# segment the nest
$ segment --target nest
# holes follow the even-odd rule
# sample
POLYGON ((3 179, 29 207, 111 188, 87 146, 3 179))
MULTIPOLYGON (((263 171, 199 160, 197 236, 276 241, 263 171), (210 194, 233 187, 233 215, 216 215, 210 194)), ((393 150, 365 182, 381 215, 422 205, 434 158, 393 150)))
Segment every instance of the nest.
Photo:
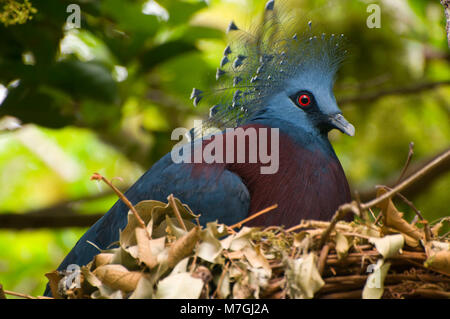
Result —
MULTIPOLYGON (((58 298, 299 298, 450 298, 450 240, 448 234, 440 235, 442 228, 450 219, 444 218, 431 225, 425 220, 408 224, 384 190, 380 190, 375 212, 354 202, 341 207, 330 222, 305 220, 298 225, 289 229, 273 226, 267 228, 245 227, 246 220, 231 226, 212 222, 203 227, 199 225, 197 216, 185 205, 171 195, 166 203, 149 200, 130 207, 127 226, 120 234, 120 239, 115 248, 100 251, 89 264, 71 272, 56 271, 48 274, 53 295, 58 298), (341 221, 348 212, 358 215, 352 222, 341 221), (379 218, 370 218, 369 213, 379 214, 379 218)), ((259 213, 273 213, 274 206, 259 213)))

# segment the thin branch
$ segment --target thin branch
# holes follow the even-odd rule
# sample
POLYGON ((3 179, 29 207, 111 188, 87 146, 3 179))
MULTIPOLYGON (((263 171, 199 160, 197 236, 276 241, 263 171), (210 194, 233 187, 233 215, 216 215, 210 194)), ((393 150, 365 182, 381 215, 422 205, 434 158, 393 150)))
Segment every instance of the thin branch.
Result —
POLYGON ((409 177, 391 190, 365 204, 361 205, 361 209, 366 209, 370 208, 391 197, 397 193, 401 191, 409 185, 414 183, 419 180, 429 172, 436 166, 445 161, 450 159, 450 150, 448 150, 436 158, 430 163, 428 164, 420 170, 409 177))
MULTIPOLYGON (((55 216, 75 214, 81 210, 76 207, 84 203, 103 199, 113 194, 113 192, 109 189, 100 193, 92 194, 71 199, 62 201, 47 207, 20 212, 21 215, 50 216, 55 216)), ((2 211, 0 214, 14 214, 17 212, 9 211, 2 211)), ((125 189, 129 186, 118 188, 121 190, 125 189)))
MULTIPOLYGON (((418 280, 426 282, 443 282, 450 283, 450 278, 446 278, 441 275, 429 274, 420 274, 422 273, 414 274, 405 274, 401 273, 399 274, 393 273, 395 274, 387 274, 384 282, 389 284, 401 282, 407 280, 417 281, 418 280)), ((324 278, 325 284, 334 283, 355 283, 362 284, 366 282, 368 275, 347 275, 330 277, 324 278)))
POLYGON ((219 279, 219 281, 217 287, 212 296, 212 298, 215 298, 216 294, 219 298, 223 298, 224 297, 220 295, 221 284, 222 285, 224 278, 228 270, 230 263, 229 261, 228 263, 226 263, 221 275, 219 279))
MULTIPOLYGON (((29 299, 55 299, 51 297, 41 296, 35 297, 27 294, 16 292, 11 291, 7 290, 2 290, 4 294, 4 295, 9 295, 22 298, 29 299)), ((6 296, 5 297, 4 299, 6 299, 6 296)))
POLYGON ((442 154, 435 159, 420 170, 414 174, 409 177, 391 190, 376 198, 364 204, 358 205, 355 201, 341 205, 335 213, 329 225, 322 235, 319 243, 319 247, 323 247, 324 244, 333 230, 338 221, 342 220, 347 214, 352 213, 356 215, 361 215, 362 211, 368 209, 393 196, 398 193, 406 187, 411 184, 418 181, 436 166, 450 158, 450 150, 448 150, 442 154))
MULTIPOLYGON (((446 158, 446 159, 440 162, 429 171, 421 178, 420 183, 416 183, 408 185, 401 193, 411 199, 418 194, 422 194, 422 190, 429 188, 432 183, 446 175, 450 170, 450 158, 446 158)), ((415 172, 420 170, 431 162, 435 159, 443 154, 450 149, 445 150, 431 157, 413 165, 410 165, 409 169, 406 170, 405 176, 411 176, 415 172)), ((368 190, 360 190, 359 194, 363 202, 373 199, 376 195, 376 188, 372 188, 368 190)), ((395 185, 398 178, 398 173, 394 173, 391 178, 386 179, 388 180, 378 182, 378 184, 385 185, 395 185)))
MULTIPOLYGON (((423 216, 419 210, 415 207, 415 205, 404 196, 400 193, 394 194, 403 200, 411 209, 413 209, 416 214, 421 220, 425 220, 423 216)), ((384 188, 389 191, 390 191, 393 189, 389 187, 384 185, 378 185, 378 187, 380 187, 384 188)))
POLYGON ((0 214, 0 229, 12 229, 17 230, 30 229, 53 228, 85 227, 90 227, 105 214, 100 213, 96 214, 73 214, 75 213, 48 216, 42 215, 12 213, 14 214, 0 214))
POLYGON ((187 230, 186 226, 184 223, 182 218, 175 201, 174 198, 173 194, 171 194, 168 196, 168 200, 172 207, 174 211, 179 224, 186 232, 187 230))
MULTIPOLYGON (((421 213, 415 206, 415 205, 404 196, 400 193, 395 194, 395 195, 402 199, 404 203, 405 203, 415 212, 419 219, 420 218, 424 225, 425 234, 425 238, 427 242, 431 240, 432 235, 429 223, 426 221, 421 213)), ((392 189, 386 186, 380 186, 388 190, 392 190, 392 189)), ((382 215, 381 212, 380 215, 382 215)))
POLYGON ((361 90, 367 88, 371 88, 382 85, 391 79, 391 75, 387 73, 380 75, 365 81, 360 81, 353 83, 347 83, 343 82, 335 84, 334 89, 337 91, 359 90, 361 90))
POLYGON ((254 214, 235 224, 231 226, 229 226, 229 229, 240 228, 243 224, 252 220, 259 216, 269 212, 277 208, 278 206, 279 205, 275 204, 258 212, 254 214))
POLYGON ((407 159, 405 164, 400 174, 396 184, 398 184, 402 179, 410 163, 412 157, 414 153, 413 149, 414 147, 414 142, 410 142, 409 147, 409 149, 407 159))
POLYGON ((107 184, 129 208, 132 212, 138 221, 141 227, 145 230, 148 237, 151 238, 151 237, 145 224, 133 205, 120 190, 113 185, 110 181, 100 174, 99 173, 95 173, 91 176, 91 180, 101 180, 107 184))
POLYGON ((0 283, 0 299, 7 299, 6 296, 6 295, 3 289, 3 287, 0 283))
POLYGON ((342 220, 343 219, 350 213, 352 213, 356 215, 360 215, 358 210, 356 202, 353 202, 341 205, 335 213, 331 221, 329 226, 326 229, 321 236, 320 242, 319 243, 319 247, 323 247, 323 246, 327 240, 332 231, 335 227, 338 221, 342 220))
POLYGON ((320 275, 324 275, 323 274, 325 268, 326 262, 330 248, 330 245, 328 244, 327 244, 323 246, 320 253, 318 264, 318 270, 320 275))

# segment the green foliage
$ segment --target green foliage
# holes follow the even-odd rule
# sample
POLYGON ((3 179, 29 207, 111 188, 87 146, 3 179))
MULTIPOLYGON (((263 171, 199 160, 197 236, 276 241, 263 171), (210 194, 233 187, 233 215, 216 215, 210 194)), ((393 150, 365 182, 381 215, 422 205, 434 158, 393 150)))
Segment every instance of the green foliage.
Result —
MULTIPOLYGON (((121 176, 124 180, 122 186, 130 185, 157 160, 171 149, 170 133, 174 127, 190 127, 194 118, 206 116, 209 106, 201 104, 194 109, 189 98, 192 87, 208 89, 215 85, 214 75, 227 40, 224 31, 232 18, 242 28, 252 29, 260 20, 265 0, 233 1, 210 0, 208 5, 202 0, 156 0, 158 10, 151 14, 143 9, 150 3, 142 0, 24 1, 0 0, 0 125, 5 116, 17 117, 26 128, 30 124, 33 129, 31 137, 46 141, 60 150, 65 160, 49 159, 33 148, 32 141, 25 142, 19 132, 0 132, 0 212, 23 212, 98 193, 104 187, 88 180, 95 170, 108 177, 121 176), (68 17, 67 6, 73 3, 81 7, 81 29, 71 29, 64 26, 68 17), (79 171, 69 181, 58 173, 67 161, 79 171), (20 7, 15 18, 7 12, 20 7)), ((286 10, 297 15, 295 21, 303 29, 311 19, 314 31, 347 35, 349 56, 338 75, 335 91, 338 100, 349 97, 409 86, 415 83, 449 80, 450 68, 443 10, 438 1, 412 0, 396 5, 378 1, 381 8, 381 28, 370 29, 366 26, 367 4, 360 1, 339 1, 293 0, 285 2, 286 10)), ((384 95, 377 99, 341 104, 344 115, 357 127, 354 139, 332 131, 330 138, 354 189, 364 190, 399 174, 407 156, 409 142, 415 142, 413 163, 423 160, 450 146, 450 89, 448 85, 409 94, 384 95)), ((84 230, 0 232, 0 281, 7 289, 40 294, 46 280, 42 274, 55 268, 83 231, 84 230)), ((448 173, 412 200, 429 221, 448 215, 450 179, 448 173)), ((86 205, 81 205, 79 210, 84 213, 106 211, 115 200, 114 196, 86 205)), ((405 208, 408 218, 412 217, 411 209, 405 208)))
POLYGON ((0 0, 0 6, 3 6, 3 10, 0 14, 0 22, 6 26, 18 24, 23 24, 32 19, 34 15, 37 11, 28 0, 19 1, 15 0, 0 0))

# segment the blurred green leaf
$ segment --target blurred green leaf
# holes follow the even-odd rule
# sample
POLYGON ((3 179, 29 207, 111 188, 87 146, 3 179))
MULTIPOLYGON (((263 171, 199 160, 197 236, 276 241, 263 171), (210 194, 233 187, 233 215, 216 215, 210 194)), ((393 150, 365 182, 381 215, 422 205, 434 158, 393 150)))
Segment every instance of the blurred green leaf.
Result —
POLYGON ((109 103, 117 102, 117 88, 116 83, 112 77, 111 72, 101 65, 95 62, 82 62, 75 60, 68 60, 66 61, 60 61, 50 68, 49 73, 49 84, 60 89, 65 91, 76 99, 89 98, 109 103))

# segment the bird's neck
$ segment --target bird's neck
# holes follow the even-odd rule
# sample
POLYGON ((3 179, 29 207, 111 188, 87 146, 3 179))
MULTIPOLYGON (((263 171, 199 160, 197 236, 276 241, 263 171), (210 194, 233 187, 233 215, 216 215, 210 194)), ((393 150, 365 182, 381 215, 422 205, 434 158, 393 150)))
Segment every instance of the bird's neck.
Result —
POLYGON ((279 129, 281 133, 289 137, 294 142, 304 148, 314 152, 319 151, 337 160, 336 155, 328 139, 327 134, 316 129, 309 128, 305 129, 302 125, 293 123, 292 121, 287 121, 283 119, 271 118, 255 118, 247 124, 259 124, 279 129))

